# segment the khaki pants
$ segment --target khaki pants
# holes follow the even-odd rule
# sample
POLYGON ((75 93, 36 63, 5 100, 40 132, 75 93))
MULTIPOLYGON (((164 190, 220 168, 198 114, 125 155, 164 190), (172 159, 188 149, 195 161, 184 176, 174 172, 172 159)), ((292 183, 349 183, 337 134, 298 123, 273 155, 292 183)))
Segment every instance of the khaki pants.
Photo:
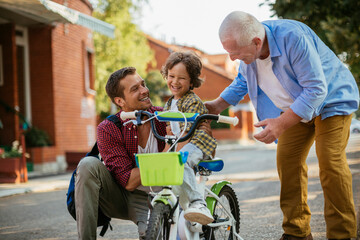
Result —
POLYGON ((356 221, 352 190, 352 176, 347 163, 345 150, 349 136, 349 129, 351 121, 351 115, 345 116, 333 116, 321 121, 321 117, 317 117, 308 123, 299 123, 284 132, 279 139, 277 150, 277 164, 278 172, 281 184, 280 203, 284 218, 283 221, 283 229, 286 234, 302 237, 309 235, 311 231, 310 226, 311 213, 307 203, 307 186, 308 180, 306 159, 314 140, 320 169, 320 179, 324 195, 325 204, 324 213, 327 230, 327 238, 334 238, 339 239, 356 237, 356 221))
POLYGON ((97 225, 98 205, 104 214, 111 218, 118 218, 132 221, 138 225, 139 236, 142 237, 145 235, 148 210, 148 206, 147 201, 148 195, 144 192, 136 190, 132 192, 127 191, 116 183, 110 173, 101 161, 94 157, 85 157, 80 162, 77 169, 77 173, 75 181, 75 198, 76 214, 78 234, 78 239, 84 239, 88 240, 92 239, 96 239, 97 233, 97 225))

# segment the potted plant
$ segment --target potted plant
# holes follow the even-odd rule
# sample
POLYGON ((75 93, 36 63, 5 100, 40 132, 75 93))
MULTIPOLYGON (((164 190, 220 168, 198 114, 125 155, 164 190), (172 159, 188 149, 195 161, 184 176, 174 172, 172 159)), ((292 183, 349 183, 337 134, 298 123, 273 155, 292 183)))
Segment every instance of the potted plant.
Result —
MULTIPOLYGON (((4 147, 0 148, 0 183, 19 183, 21 180, 21 173, 23 169, 22 170, 21 163, 21 159, 23 156, 23 151, 22 147, 19 143, 19 141, 14 141, 11 147, 4 147)), ((29 158, 29 154, 25 153, 25 157, 29 158)))
POLYGON ((29 160, 28 164, 31 169, 33 168, 33 165, 38 164, 42 164, 46 162, 50 162, 53 157, 54 153, 54 148, 49 146, 51 146, 52 145, 49 137, 47 133, 43 130, 36 127, 32 126, 24 132, 26 145, 28 150, 29 150, 31 158, 29 160))
POLYGON ((50 146, 51 144, 48 134, 43 130, 33 126, 25 131, 25 136, 26 146, 29 147, 37 147, 50 146))

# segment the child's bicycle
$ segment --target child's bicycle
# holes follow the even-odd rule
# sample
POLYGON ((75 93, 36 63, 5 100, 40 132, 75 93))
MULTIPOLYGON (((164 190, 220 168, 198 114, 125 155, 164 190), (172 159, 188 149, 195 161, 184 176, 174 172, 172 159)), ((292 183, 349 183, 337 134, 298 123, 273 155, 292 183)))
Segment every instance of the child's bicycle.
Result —
POLYGON ((229 181, 220 181, 214 184, 209 190, 205 185, 212 171, 221 171, 224 164, 221 159, 203 160, 199 162, 196 169, 200 176, 200 185, 208 207, 214 218, 214 222, 204 226, 198 225, 198 231, 192 231, 189 223, 183 217, 183 211, 180 213, 179 201, 179 197, 174 194, 172 190, 172 185, 181 185, 183 181, 184 164, 187 158, 187 152, 176 152, 176 143, 185 141, 190 138, 201 121, 208 119, 236 125, 239 119, 218 115, 205 114, 200 116, 196 113, 164 112, 158 112, 152 113, 144 111, 137 111, 133 112, 122 112, 121 117, 123 120, 128 119, 136 119, 131 121, 135 124, 140 125, 151 120, 151 128, 156 138, 166 142, 171 146, 168 153, 158 153, 136 154, 136 162, 139 167, 142 185, 147 186, 162 186, 162 190, 157 193, 149 193, 152 197, 151 204, 151 208, 146 235, 146 239, 152 240, 157 239, 186 239, 190 240, 204 239, 208 240, 229 239, 242 239, 239 234, 240 226, 240 210, 236 194, 231 187, 229 181), (193 122, 193 125, 186 136, 178 138, 174 136, 160 136, 157 132, 154 122, 155 118, 161 121, 181 121, 185 122, 185 130, 187 122, 193 122))

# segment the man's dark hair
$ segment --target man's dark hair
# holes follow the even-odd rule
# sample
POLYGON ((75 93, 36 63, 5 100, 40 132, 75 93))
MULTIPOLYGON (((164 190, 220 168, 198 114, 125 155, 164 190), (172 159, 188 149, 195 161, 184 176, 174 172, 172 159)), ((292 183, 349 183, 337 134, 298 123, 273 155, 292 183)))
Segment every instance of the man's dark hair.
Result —
POLYGON ((188 73, 190 78, 190 82, 193 86, 190 88, 191 90, 194 88, 200 87, 204 80, 199 78, 201 71, 202 67, 202 63, 199 57, 192 51, 187 51, 183 52, 175 52, 171 53, 167 60, 165 64, 162 68, 161 72, 164 78, 167 79, 168 71, 173 68, 176 64, 180 63, 180 62, 184 64, 188 73))
POLYGON ((125 67, 119 70, 118 70, 111 74, 108 80, 105 88, 108 96, 109 96, 112 102, 116 105, 115 101, 114 100, 115 97, 119 97, 124 98, 124 88, 120 83, 120 81, 126 77, 127 75, 131 75, 135 74, 136 70, 136 68, 132 67, 125 67))

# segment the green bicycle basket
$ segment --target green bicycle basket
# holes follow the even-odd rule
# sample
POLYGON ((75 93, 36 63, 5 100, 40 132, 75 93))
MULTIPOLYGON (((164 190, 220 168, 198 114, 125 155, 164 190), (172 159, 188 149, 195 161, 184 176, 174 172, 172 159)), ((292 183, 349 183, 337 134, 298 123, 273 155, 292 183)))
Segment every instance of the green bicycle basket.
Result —
POLYGON ((141 181, 143 186, 158 186, 177 185, 181 185, 183 181, 184 166, 182 153, 178 152, 166 152, 162 153, 156 153, 136 154, 135 159, 140 171, 141 181))

